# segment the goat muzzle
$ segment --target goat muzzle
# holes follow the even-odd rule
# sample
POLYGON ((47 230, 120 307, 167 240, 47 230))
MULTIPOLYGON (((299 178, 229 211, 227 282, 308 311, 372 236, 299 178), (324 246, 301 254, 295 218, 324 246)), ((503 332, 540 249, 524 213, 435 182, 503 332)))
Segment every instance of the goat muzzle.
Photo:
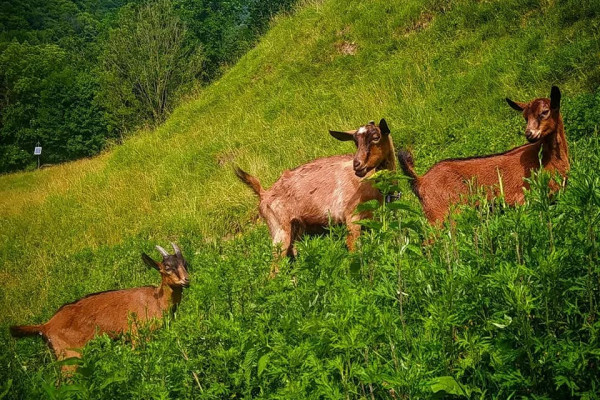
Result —
POLYGON ((355 175, 361 178, 366 176, 370 169, 368 168, 361 168, 363 169, 355 170, 355 175))
POLYGON ((525 135, 528 142, 532 143, 540 139, 541 137, 541 133, 539 130, 535 131, 531 130, 527 129, 529 130, 526 130, 525 135))

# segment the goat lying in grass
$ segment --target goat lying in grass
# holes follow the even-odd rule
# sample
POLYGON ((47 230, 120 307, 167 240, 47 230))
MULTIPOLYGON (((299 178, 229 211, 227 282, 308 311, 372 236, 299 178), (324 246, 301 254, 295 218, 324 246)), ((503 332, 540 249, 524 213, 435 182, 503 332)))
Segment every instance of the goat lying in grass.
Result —
POLYGON ((318 231, 330 223, 337 224, 345 223, 348 227, 347 245, 350 250, 354 250, 354 243, 360 233, 360 226, 354 222, 368 217, 366 212, 355 214, 357 204, 374 199, 382 200, 382 194, 368 182, 363 179, 369 172, 384 169, 395 170, 396 166, 392 141, 386 121, 383 118, 377 126, 373 121, 352 131, 330 131, 331 136, 343 141, 353 140, 357 147, 356 155, 341 155, 321 158, 284 172, 270 189, 264 189, 257 178, 236 167, 235 174, 260 197, 259 213, 268 225, 274 245, 281 246, 281 252, 289 256, 294 256, 293 242, 304 232, 318 231))
POLYGON ((168 311, 174 312, 181 299, 183 287, 189 287, 187 264, 178 246, 172 243, 175 254, 171 255, 159 246, 155 246, 162 255, 162 262, 158 262, 143 253, 142 258, 147 265, 159 271, 162 279, 160 287, 149 286, 102 292, 88 295, 72 303, 63 305, 45 324, 37 325, 10 326, 10 333, 17 338, 41 334, 59 360, 71 357, 80 357, 79 350, 97 334, 106 333, 113 337, 129 330, 131 317, 141 322, 162 318, 164 313, 168 311))
MULTIPOLYGON (((478 157, 444 160, 437 163, 422 176, 418 176, 414 170, 412 155, 405 151, 399 151, 398 158, 400 165, 405 174, 412 178, 412 189, 421 202, 426 217, 431 224, 440 224, 447 216, 451 205, 459 202, 461 196, 468 193, 469 182, 474 181, 475 185, 487 187, 489 197, 499 194, 500 179, 507 204, 518 204, 524 201, 524 188, 528 188, 528 183, 523 180, 531 176, 531 171, 541 166, 538 154, 542 154, 541 164, 547 171, 558 171, 564 178, 569 170, 568 150, 560 108, 561 92, 555 85, 551 90, 550 98, 537 98, 528 103, 514 102, 507 98, 507 102, 513 109, 522 112, 527 124, 525 135, 530 143, 518 147, 504 153, 478 157)), ((560 187, 553 182, 551 189, 555 192, 560 187)))

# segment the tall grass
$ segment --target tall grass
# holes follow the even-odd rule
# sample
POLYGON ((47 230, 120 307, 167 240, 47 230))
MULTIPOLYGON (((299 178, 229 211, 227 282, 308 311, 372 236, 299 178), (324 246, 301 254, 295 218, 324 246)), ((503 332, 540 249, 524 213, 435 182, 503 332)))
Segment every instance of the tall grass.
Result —
POLYGON ((474 397, 593 397, 599 383, 592 373, 597 368, 598 232, 598 138, 592 133, 600 120, 598 112, 600 4, 596 1, 573 2, 497 1, 331 1, 306 3, 290 16, 278 18, 260 44, 218 81, 179 109, 156 131, 140 133, 100 157, 33 172, 0 176, 0 281, 2 365, 0 379, 13 397, 63 396, 68 397, 299 397, 430 397, 440 387, 474 397), (413 148, 420 173, 440 158, 486 154, 522 144, 523 120, 502 101, 505 96, 524 101, 547 94, 552 83, 560 86, 565 98, 563 111, 568 139, 572 141, 573 172, 566 192, 553 204, 547 202, 540 183, 527 206, 487 214, 484 208, 462 211, 454 230, 445 231, 434 247, 421 250, 421 218, 404 230, 402 224, 364 234, 361 252, 351 256, 344 250, 339 229, 322 238, 303 240, 298 261, 283 268, 281 277, 268 283, 266 277, 271 260, 268 234, 262 224, 255 230, 256 198, 235 179, 230 166, 237 162, 269 186, 283 170, 320 156, 353 151, 329 137, 327 128, 349 129, 381 117, 388 119, 396 145, 413 148), (62 304, 94 291, 153 283, 158 278, 142 267, 138 253, 171 240, 180 243, 192 266, 193 287, 186 292, 177 318, 138 347, 100 338, 85 350, 82 372, 69 384, 56 389, 57 368, 41 340, 12 341, 5 329, 9 324, 44 321, 62 304))

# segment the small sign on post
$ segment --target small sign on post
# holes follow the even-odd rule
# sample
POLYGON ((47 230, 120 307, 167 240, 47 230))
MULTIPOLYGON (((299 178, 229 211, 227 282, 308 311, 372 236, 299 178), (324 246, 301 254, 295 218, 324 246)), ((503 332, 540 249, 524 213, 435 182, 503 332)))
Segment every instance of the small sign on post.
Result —
POLYGON ((38 159, 38 170, 40 167, 40 156, 42 152, 42 147, 41 147, 39 142, 38 142, 34 149, 34 155, 37 155, 38 159))

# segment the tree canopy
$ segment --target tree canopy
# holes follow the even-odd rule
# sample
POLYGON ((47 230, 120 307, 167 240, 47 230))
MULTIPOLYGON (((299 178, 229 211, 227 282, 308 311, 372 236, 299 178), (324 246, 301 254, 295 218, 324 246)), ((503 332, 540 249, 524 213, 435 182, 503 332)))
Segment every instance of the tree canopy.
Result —
POLYGON ((232 63, 251 47, 275 13, 291 7, 295 0, 281 0, 266 2, 255 0, 236 0, 225 2, 214 0, 33 0, 0 1, 0 173, 35 167, 37 161, 33 154, 34 147, 38 142, 43 146, 42 163, 56 163, 97 154, 111 141, 119 141, 128 133, 143 125, 161 123, 180 98, 196 86, 207 83, 219 76, 225 66, 232 63))

